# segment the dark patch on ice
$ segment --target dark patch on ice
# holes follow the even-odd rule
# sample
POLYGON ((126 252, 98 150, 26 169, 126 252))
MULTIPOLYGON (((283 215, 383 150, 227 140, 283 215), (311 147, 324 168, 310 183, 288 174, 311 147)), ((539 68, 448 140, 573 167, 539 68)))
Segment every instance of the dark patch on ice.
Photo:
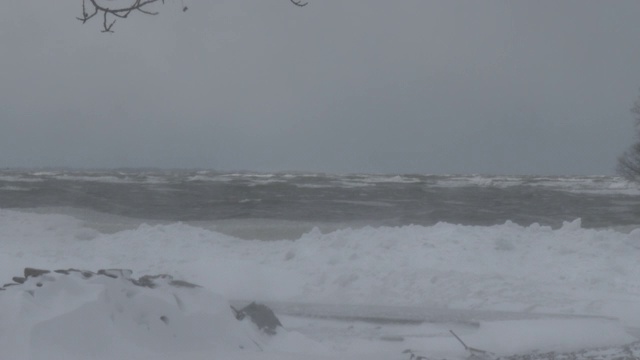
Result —
POLYGON ((59 274, 68 275, 72 273, 79 273, 85 278, 90 278, 95 275, 95 273, 90 271, 84 271, 76 269, 70 268, 72 269, 65 269, 67 270, 61 269, 55 270, 54 272, 59 274))
POLYGON ((379 339, 382 341, 397 342, 401 342, 405 340, 405 337, 403 336, 399 336, 390 335, 386 336, 381 336, 379 339))
POLYGON ((176 304, 180 310, 184 311, 184 305, 181 299, 174 293, 173 295, 176 301, 176 304))
POLYGON ((182 288, 196 288, 201 286, 191 283, 181 280, 172 280, 168 283, 172 286, 182 288))
POLYGON ((167 316, 163 315, 161 317, 160 315, 160 320, 166 324, 170 323, 169 322, 169 320, 167 316))
POLYGON ((253 302, 238 311, 232 307, 236 315, 236 319, 241 320, 247 317, 262 331, 270 335, 276 335, 278 327, 282 327, 282 324, 271 309, 265 305, 253 302))
POLYGON ((130 279, 134 284, 143 287, 154 288, 158 286, 157 281, 162 280, 170 285, 175 287, 190 288, 198 288, 201 286, 181 280, 173 280, 172 276, 165 274, 160 274, 158 275, 147 275, 143 276, 138 279, 130 279))
POLYGON ((27 267, 27 268, 24 269, 24 275, 25 279, 31 277, 36 277, 52 272, 48 270, 47 270, 32 268, 27 267))
POLYGON ((129 279, 131 276, 133 272, 131 270, 125 269, 102 269, 97 272, 98 275, 102 275, 107 276, 113 278, 125 278, 129 279))

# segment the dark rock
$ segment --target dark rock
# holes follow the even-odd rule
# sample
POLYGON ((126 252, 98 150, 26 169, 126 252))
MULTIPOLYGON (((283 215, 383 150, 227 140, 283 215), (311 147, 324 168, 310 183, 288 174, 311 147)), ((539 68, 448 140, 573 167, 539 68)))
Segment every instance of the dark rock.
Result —
MULTIPOLYGON (((179 288, 197 288, 201 286, 182 280, 174 280, 172 276, 166 274, 152 275, 147 275, 143 276, 138 279, 132 278, 133 270, 125 269, 102 269, 95 272, 71 268, 67 269, 60 269, 54 270, 53 273, 65 275, 70 275, 73 273, 79 273, 86 279, 90 278, 95 275, 100 275, 109 277, 115 279, 121 278, 130 281, 135 285, 150 288, 155 288, 163 283, 179 288), (163 280, 159 283, 157 280, 163 280)), ((30 277, 37 277, 53 272, 49 270, 31 268, 24 268, 24 277, 14 277, 13 280, 15 283, 5 285, 5 286, 16 285, 25 283, 26 279, 30 277)), ((43 286, 39 282, 36 286, 43 286)))
POLYGON ((85 278, 89 278, 96 274, 94 272, 81 270, 71 268, 69 269, 60 269, 53 271, 56 273, 67 275, 71 274, 72 273, 79 273, 85 278))
POLYGON ((240 310, 233 309, 238 320, 242 320, 247 315, 255 325, 262 331, 270 335, 276 335, 278 327, 282 327, 282 324, 271 309, 265 305, 253 302, 240 310))
POLYGON ((132 283, 138 286, 152 288, 158 287, 157 280, 163 280, 167 282, 171 286, 181 288, 197 288, 201 286, 186 281, 180 280, 173 280, 172 276, 165 274, 158 275, 147 275, 143 276, 138 279, 130 279, 132 283))
MULTIPOLYGON (((178 288, 197 288, 201 286, 182 280, 174 280, 172 276, 166 274, 152 275, 147 275, 143 276, 138 279, 132 278, 133 270, 125 269, 101 269, 96 273, 89 271, 71 268, 67 269, 59 269, 52 271, 57 274, 68 275, 75 273, 79 273, 83 278, 88 279, 95 275, 100 275, 109 277, 115 279, 121 278, 129 281, 138 286, 150 288, 155 288, 163 283, 178 288)), ((30 277, 38 277, 52 272, 49 270, 30 268, 24 268, 24 277, 14 277, 13 280, 15 283, 6 284, 0 289, 4 290, 4 287, 22 284, 30 277)), ((40 287, 44 285, 40 282, 35 285, 40 287)))
POLYGON ((102 275, 107 276, 113 278, 130 278, 132 274, 132 270, 124 269, 102 269, 97 272, 98 275, 102 275))
POLYGON ((118 276, 114 274, 110 273, 109 273, 105 270, 100 270, 96 273, 99 275, 101 275, 113 278, 118 278, 118 276))
POLYGON ((153 288, 157 287, 155 280, 160 279, 164 279, 170 281, 172 281, 173 278, 169 275, 165 274, 162 274, 158 275, 146 275, 141 277, 137 280, 133 279, 131 281, 136 285, 144 287, 153 288))
POLYGON ((50 271, 48 270, 46 270, 31 268, 28 267, 24 269, 24 277, 26 278, 33 277, 37 277, 44 274, 50 273, 50 271))

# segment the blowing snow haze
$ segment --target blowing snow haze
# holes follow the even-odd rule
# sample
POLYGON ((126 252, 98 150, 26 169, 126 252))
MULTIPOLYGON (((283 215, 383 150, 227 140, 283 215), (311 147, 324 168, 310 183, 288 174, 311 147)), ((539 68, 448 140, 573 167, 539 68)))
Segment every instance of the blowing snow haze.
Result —
POLYGON ((461 1, 313 0, 301 9, 286 1, 186 1, 190 11, 182 13, 182 4, 174 0, 158 8, 159 16, 134 15, 117 21, 114 34, 102 34, 100 18, 83 25, 74 18, 82 13, 81 0, 3 0, 0 7, 0 167, 59 167, 92 168, 128 167, 207 168, 222 170, 417 173, 613 174, 616 157, 633 142, 633 121, 628 111, 640 88, 640 3, 636 1, 461 1))

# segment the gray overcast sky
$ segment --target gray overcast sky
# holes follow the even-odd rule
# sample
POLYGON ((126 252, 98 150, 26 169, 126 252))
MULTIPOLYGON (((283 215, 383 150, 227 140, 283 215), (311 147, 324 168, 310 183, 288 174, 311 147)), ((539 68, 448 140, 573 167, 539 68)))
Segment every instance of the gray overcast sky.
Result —
POLYGON ((640 1, 540 1, 310 0, 306 8, 297 8, 285 0, 185 0, 191 9, 183 14, 179 1, 169 0, 156 17, 136 14, 115 24, 115 34, 101 34, 99 18, 83 25, 74 18, 81 14, 81 0, 1 0, 0 5, 0 167, 126 167, 207 168, 223 170, 417 173, 552 174, 613 174, 617 156, 634 141, 633 122, 629 110, 640 89, 640 1))

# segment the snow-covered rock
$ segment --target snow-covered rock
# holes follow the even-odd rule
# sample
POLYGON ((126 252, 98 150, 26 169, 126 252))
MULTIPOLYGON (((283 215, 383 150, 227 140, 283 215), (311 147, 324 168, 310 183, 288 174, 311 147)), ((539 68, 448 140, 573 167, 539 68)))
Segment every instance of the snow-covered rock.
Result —
POLYGON ((239 320, 226 299, 195 284, 175 279, 168 275, 145 276, 134 278, 130 270, 114 269, 94 272, 74 269, 50 271, 26 268, 22 277, 13 277, 14 283, 5 284, 0 290, 0 347, 3 359, 22 360, 52 359, 177 358, 182 354, 199 353, 213 355, 219 352, 245 350, 260 351, 268 340, 266 333, 275 334, 275 329, 263 332, 251 321, 252 313, 242 308, 243 319, 239 320))

